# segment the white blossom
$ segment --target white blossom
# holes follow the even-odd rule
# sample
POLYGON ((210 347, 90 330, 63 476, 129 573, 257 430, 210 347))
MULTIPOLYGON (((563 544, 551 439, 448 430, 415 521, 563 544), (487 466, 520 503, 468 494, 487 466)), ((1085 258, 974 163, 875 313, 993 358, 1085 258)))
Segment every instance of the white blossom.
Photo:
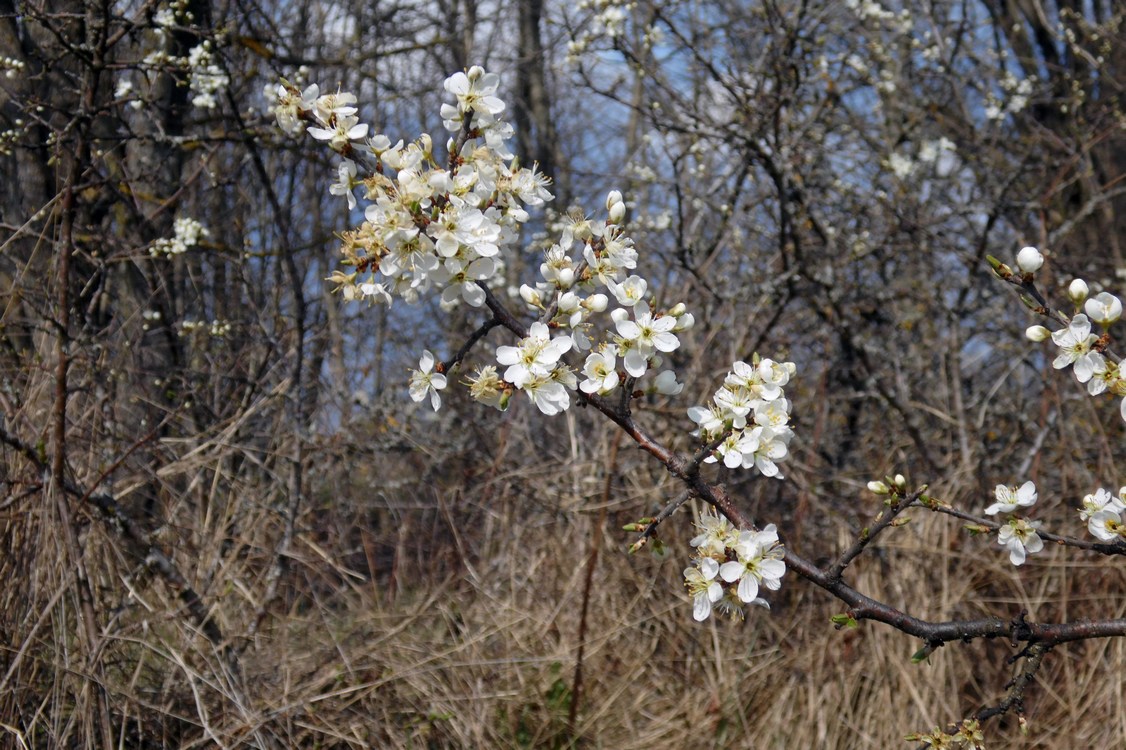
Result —
POLYGON ((425 349, 419 361, 419 369, 412 372, 409 387, 410 397, 417 402, 422 402, 429 394, 432 407, 436 412, 440 407, 442 401, 438 392, 446 387, 447 381, 445 375, 434 371, 436 361, 432 353, 425 349))
POLYGON ((1018 518, 1012 518, 998 530, 998 543, 1009 551, 1010 562, 1017 567, 1025 562, 1027 554, 1032 554, 1043 550, 1043 542, 1036 532, 1041 522, 1032 522, 1018 518))
POLYGON ((1032 481, 1027 481, 1018 488, 997 484, 994 493, 996 502, 985 509, 986 515, 994 515, 998 513, 1011 513, 1022 507, 1030 507, 1035 504, 1038 498, 1035 485, 1032 481))

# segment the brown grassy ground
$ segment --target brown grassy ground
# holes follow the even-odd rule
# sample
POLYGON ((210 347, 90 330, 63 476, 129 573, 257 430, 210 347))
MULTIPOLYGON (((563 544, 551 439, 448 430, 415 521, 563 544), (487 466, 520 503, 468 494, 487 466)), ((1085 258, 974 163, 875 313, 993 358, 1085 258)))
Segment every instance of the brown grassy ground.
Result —
MULTIPOLYGON (((226 437, 178 447, 183 458, 162 468, 168 522, 153 530, 204 600, 229 652, 219 650, 192 626, 176 594, 127 554, 108 524, 83 515, 81 538, 98 613, 100 640, 91 659, 77 636, 74 590, 50 505, 22 503, 3 511, 0 605, 4 650, 0 652, 0 744, 9 747, 97 747, 100 690, 120 747, 635 748, 907 748, 904 735, 953 722, 1003 697, 1014 651, 1006 642, 951 643, 917 666, 909 658, 923 644, 879 624, 837 631, 828 620, 844 607, 790 573, 769 612, 752 607, 745 622, 693 622, 682 581, 695 509, 686 505, 661 531, 669 556, 629 555, 622 525, 652 512, 676 493, 669 478, 636 451, 572 415, 533 429, 511 415, 444 431, 442 445, 416 436, 437 433, 428 425, 325 440, 311 454, 310 484, 316 489, 300 516, 280 600, 256 631, 284 518, 261 476, 216 448, 226 437), (583 681, 575 693, 580 647, 583 681)), ((848 579, 863 592, 931 620, 1019 614, 1043 621, 1126 616, 1126 574, 1113 560, 1052 548, 1016 570, 989 539, 969 537, 954 520, 917 510, 849 569, 848 579)), ((1126 736, 1123 684, 1126 643, 1116 640, 1069 645, 1050 653, 1027 698, 1028 734, 1010 716, 987 724, 988 748, 1121 747, 1126 736)), ((789 482, 752 481, 732 486, 743 507, 770 521, 807 557, 826 560, 880 504, 860 488, 845 498, 819 493, 798 455, 789 482)), ((1042 498, 1042 518, 1074 524, 1074 509, 1042 498)), ((939 497, 966 499, 973 491, 956 481, 932 488, 939 497)))

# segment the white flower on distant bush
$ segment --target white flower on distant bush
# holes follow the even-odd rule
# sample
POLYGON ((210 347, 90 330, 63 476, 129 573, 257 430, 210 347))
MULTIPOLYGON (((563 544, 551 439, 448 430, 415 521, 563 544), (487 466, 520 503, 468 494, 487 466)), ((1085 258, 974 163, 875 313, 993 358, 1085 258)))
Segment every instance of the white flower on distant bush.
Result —
POLYGON ((1020 566, 1025 562, 1027 554, 1033 554, 1043 549, 1043 542, 1036 532, 1041 522, 1032 522, 1017 518, 1012 518, 999 529, 998 538, 999 544, 1008 550, 1011 563, 1016 566, 1020 566))
POLYGON ((995 496, 996 502, 985 509, 986 515, 994 515, 998 513, 1010 513, 1015 511, 1020 507, 1030 507, 1035 504, 1038 498, 1035 486, 1032 481, 1027 481, 1018 488, 998 484, 995 489, 995 496))
POLYGON ((1123 306, 1119 298, 1106 292, 1102 292, 1092 298, 1087 299, 1084 305, 1084 311, 1091 321, 1105 328, 1122 318, 1123 306))
POLYGON ((1018 266, 1023 273, 1034 273, 1042 267, 1044 262, 1044 257, 1037 248, 1030 246, 1025 246, 1018 253, 1016 261, 1018 266))
POLYGON ((419 361, 419 369, 412 372, 409 385, 409 392, 412 399, 417 402, 421 402, 429 394, 432 407, 436 411, 440 408, 441 400, 438 391, 444 389, 447 384, 446 376, 434 371, 436 361, 432 353, 425 349, 419 361))
POLYGON ((917 165, 910 157, 899 153, 892 153, 887 159, 887 165, 895 176, 900 179, 904 179, 912 174, 915 170, 917 165))
POLYGON ((149 250, 150 255, 154 256, 165 255, 169 256, 183 254, 189 249, 198 245, 202 239, 210 236, 209 231, 199 222, 189 217, 180 216, 175 219, 173 227, 173 237, 169 239, 159 239, 153 242, 149 250))
POLYGON ((211 109, 218 105, 214 94, 229 83, 229 78, 218 65, 212 63, 211 42, 206 40, 190 50, 187 59, 187 64, 190 76, 189 88, 195 95, 192 99, 193 105, 205 109, 211 109))
POLYGON ((958 163, 957 149, 955 144, 945 137, 936 140, 923 142, 919 152, 919 160, 924 163, 934 164, 936 174, 940 177, 948 177, 953 171, 958 163))

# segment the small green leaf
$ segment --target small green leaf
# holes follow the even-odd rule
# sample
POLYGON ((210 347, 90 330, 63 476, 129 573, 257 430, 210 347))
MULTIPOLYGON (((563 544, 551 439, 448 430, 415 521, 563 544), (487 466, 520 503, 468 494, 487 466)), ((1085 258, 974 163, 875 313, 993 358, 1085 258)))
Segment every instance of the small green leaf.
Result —
POLYGON ((911 663, 918 664, 927 660, 934 650, 934 647, 927 645, 914 653, 911 657, 911 663))

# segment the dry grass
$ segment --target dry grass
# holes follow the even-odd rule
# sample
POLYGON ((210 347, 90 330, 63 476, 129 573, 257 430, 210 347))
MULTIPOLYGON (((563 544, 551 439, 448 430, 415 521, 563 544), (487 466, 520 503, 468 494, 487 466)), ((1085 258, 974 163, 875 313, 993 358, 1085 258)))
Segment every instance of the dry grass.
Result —
MULTIPOLYGON (((627 557, 621 524, 648 511, 669 488, 621 465, 607 497, 601 491, 606 467, 583 457, 607 454, 605 444, 569 441, 565 434, 548 436, 575 454, 571 463, 556 455, 552 470, 504 473, 497 463, 468 471, 454 459, 412 475, 409 459, 351 472, 345 484, 328 468, 318 476, 324 491, 302 514, 283 606, 247 641, 282 521, 270 504, 245 502, 246 494, 210 494, 212 514, 162 532, 230 642, 242 652, 237 667, 188 625, 177 599, 158 579, 146 581, 102 524, 90 523, 83 540, 104 620, 99 653, 91 666, 76 649, 69 574, 51 536, 53 516, 40 508, 7 513, 5 524, 5 681, 0 700, 8 747, 91 746, 96 690, 104 688, 123 747, 328 747, 533 748, 908 747, 902 736, 949 722, 1001 697, 1013 649, 1004 642, 950 644, 916 666, 908 658, 921 644, 880 625, 837 631, 827 621, 841 607, 791 575, 770 612, 754 609, 745 623, 692 623, 680 580, 690 528, 686 508, 665 529, 671 558, 627 557), (577 721, 569 724, 585 576, 599 523, 605 540, 594 565, 577 721), (234 540, 215 530, 231 528, 237 508, 239 533, 234 540)), ((1047 619, 1124 615, 1122 570, 1055 549, 1015 571, 986 540, 967 538, 952 522, 917 512, 914 521, 856 564, 850 578, 861 590, 929 618, 970 617, 993 611, 1047 619)), ((1031 733, 1023 737, 1010 718, 988 725, 989 748, 1112 747, 1126 737, 1121 680, 1123 641, 1094 641, 1053 651, 1028 700, 1031 733)), ((546 437, 513 429, 507 445, 546 437)), ((814 539, 829 550, 839 539, 814 539)))

